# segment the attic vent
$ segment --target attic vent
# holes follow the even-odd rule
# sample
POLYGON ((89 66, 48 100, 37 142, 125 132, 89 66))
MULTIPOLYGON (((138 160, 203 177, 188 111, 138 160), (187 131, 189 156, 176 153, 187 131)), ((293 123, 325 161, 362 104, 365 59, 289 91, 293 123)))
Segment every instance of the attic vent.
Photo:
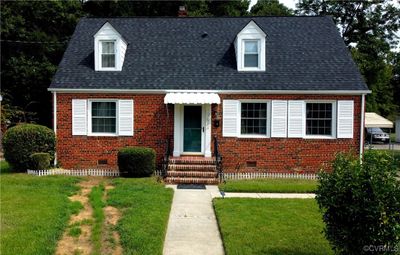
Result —
POLYGON ((203 38, 207 37, 208 35, 208 33, 207 32, 203 32, 202 37, 203 38))
POLYGON ((250 168, 254 168, 257 167, 257 161, 246 161, 246 167, 250 168))
POLYGON ((107 165, 108 164, 108 160, 106 159, 99 159, 98 161, 98 165, 107 165))

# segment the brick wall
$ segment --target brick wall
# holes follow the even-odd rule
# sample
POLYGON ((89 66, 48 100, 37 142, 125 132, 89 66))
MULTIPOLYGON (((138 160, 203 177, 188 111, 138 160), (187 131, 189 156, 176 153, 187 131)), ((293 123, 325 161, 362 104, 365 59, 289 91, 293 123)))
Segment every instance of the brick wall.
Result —
MULTIPOLYGON (((223 156, 223 165, 225 171, 266 171, 283 172, 292 171, 315 172, 325 165, 329 166, 329 162, 333 160, 336 153, 340 151, 354 151, 354 153, 359 153, 359 148, 361 100, 361 96, 332 96, 310 95, 220 95, 221 100, 228 99, 260 99, 283 100, 354 100, 354 139, 312 139, 290 138, 244 138, 222 137, 222 125, 218 128, 213 128, 213 135, 217 135, 220 146, 219 147, 220 151, 223 156), (247 168, 247 161, 256 161, 257 168, 247 168)), ((214 105, 212 109, 212 116, 215 116, 215 111, 222 112, 222 105, 214 105)))
POLYGON ((57 158, 60 165, 65 168, 79 168, 98 167, 98 160, 107 160, 108 164, 101 167, 115 168, 117 164, 117 153, 120 148, 127 146, 146 146, 155 149, 157 154, 157 162, 160 163, 165 152, 165 141, 169 135, 173 137, 173 106, 169 105, 168 108, 169 119, 168 119, 166 105, 163 103, 164 95, 143 95, 121 94, 65 94, 57 93, 57 158), (129 99, 134 99, 134 137, 107 137, 85 136, 72 136, 72 99, 89 99, 92 98, 129 99))
MULTIPOLYGON (((156 149, 158 165, 160 165, 165 149, 165 141, 168 136, 173 137, 173 106, 169 104, 167 118, 167 108, 163 101, 165 95, 99 94, 77 94, 57 93, 57 155, 59 164, 65 168, 80 168, 97 167, 98 160, 106 159, 109 164, 103 167, 116 168, 116 156, 119 148, 127 146, 147 146, 156 149), (106 137, 84 136, 72 136, 72 99, 88 99, 91 98, 134 99, 134 137, 106 137)), ((353 150, 355 153, 359 153, 360 112, 360 96, 327 96, 305 95, 220 95, 222 99, 259 99, 306 100, 315 99, 338 100, 355 100, 354 133, 354 139, 313 139, 281 138, 262 138, 264 139, 222 137, 222 121, 219 128, 212 127, 212 134, 217 135, 220 145, 220 152, 222 153, 225 171, 297 171, 314 172, 333 159, 336 152, 353 150), (257 168, 246 168, 246 161, 256 161, 257 168)), ((222 113, 222 105, 212 105, 212 117, 214 118, 216 112, 222 113)))

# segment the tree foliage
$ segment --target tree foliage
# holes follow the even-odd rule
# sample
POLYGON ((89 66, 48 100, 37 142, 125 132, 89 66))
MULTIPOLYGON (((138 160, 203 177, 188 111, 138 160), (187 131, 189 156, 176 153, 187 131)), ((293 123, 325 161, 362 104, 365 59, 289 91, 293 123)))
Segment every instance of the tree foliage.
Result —
POLYGON ((293 15, 293 11, 281 3, 277 0, 258 0, 256 4, 252 7, 250 13, 255 16, 289 16, 293 15))
MULTIPOLYGON (((46 125, 50 125, 51 115, 51 97, 47 89, 55 72, 67 44, 68 40, 74 29, 78 18, 82 15, 80 1, 40 1, 36 2, 26 1, 3 1, 1 5, 1 33, 2 37, 1 46, 2 57, 1 62, 1 79, 4 110, 10 116, 20 115, 21 110, 24 116, 23 121, 38 121, 46 125), (37 114, 28 114, 32 112, 37 114)), ((14 117, 7 120, 2 118, 2 125, 13 125, 22 119, 14 117)))
POLYGON ((400 100, 395 100, 393 92, 396 82, 393 63, 394 54, 392 50, 398 46, 399 40, 396 34, 400 27, 400 9, 394 6, 390 0, 374 1, 366 1, 360 0, 350 1, 332 0, 328 1, 322 0, 304 0, 297 5, 298 9, 295 13, 305 15, 331 15, 334 21, 338 27, 346 45, 352 50, 353 57, 359 68, 372 94, 367 96, 367 111, 373 111, 381 114, 385 116, 393 116, 400 107, 400 100))

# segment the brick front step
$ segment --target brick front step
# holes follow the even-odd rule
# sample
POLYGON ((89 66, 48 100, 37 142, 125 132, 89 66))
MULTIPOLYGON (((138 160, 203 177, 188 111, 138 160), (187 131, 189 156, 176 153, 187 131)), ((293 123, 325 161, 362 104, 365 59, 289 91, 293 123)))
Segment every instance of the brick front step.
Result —
POLYGON ((210 178, 216 178, 218 174, 217 173, 217 172, 212 171, 208 172, 192 171, 168 171, 167 174, 168 177, 191 177, 210 178))
POLYGON ((214 165, 209 165, 191 164, 169 164, 168 166, 168 170, 177 171, 216 171, 216 166, 214 165))
POLYGON ((214 157, 210 158, 200 157, 171 157, 169 160, 169 164, 181 164, 200 165, 214 165, 215 163, 215 159, 214 157))
POLYGON ((219 183, 218 178, 205 178, 187 177, 166 177, 165 180, 166 183, 173 184, 205 184, 210 185, 217 184, 219 183))

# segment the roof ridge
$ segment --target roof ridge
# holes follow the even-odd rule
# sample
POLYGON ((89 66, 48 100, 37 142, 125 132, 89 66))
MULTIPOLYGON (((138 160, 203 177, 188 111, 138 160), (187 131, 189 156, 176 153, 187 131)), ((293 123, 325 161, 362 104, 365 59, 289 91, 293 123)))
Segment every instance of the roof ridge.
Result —
POLYGON ((144 19, 146 18, 151 19, 236 19, 234 18, 241 19, 263 18, 319 18, 330 17, 330 15, 309 15, 287 16, 281 16, 276 15, 272 16, 210 16, 195 16, 197 17, 189 16, 185 17, 167 16, 123 16, 101 17, 82 17, 85 19, 129 19, 133 18, 144 19))

